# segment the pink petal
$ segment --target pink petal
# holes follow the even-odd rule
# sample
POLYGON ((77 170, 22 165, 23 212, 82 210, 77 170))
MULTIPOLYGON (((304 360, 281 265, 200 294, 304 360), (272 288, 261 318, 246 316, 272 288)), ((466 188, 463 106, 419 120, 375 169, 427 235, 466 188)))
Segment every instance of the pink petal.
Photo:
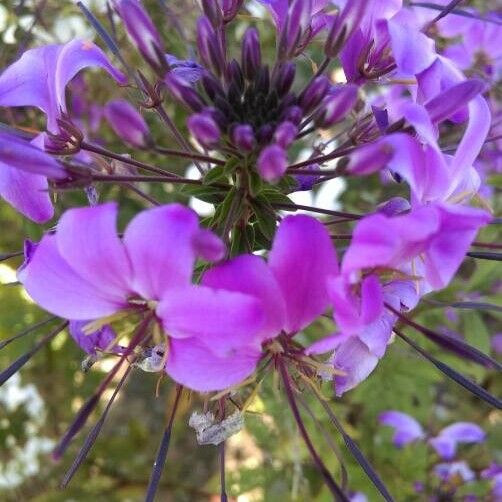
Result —
POLYGON ((171 204, 144 211, 135 217, 129 224, 125 232, 123 240, 133 268, 133 280, 131 285, 144 299, 159 300, 168 288, 183 287, 191 283, 191 278, 195 261, 195 253, 192 239, 198 230, 198 219, 196 213, 189 209, 178 204, 171 204))
POLYGON ((195 337, 199 339, 219 355, 227 355, 240 347, 252 345, 259 346, 258 336, 262 329, 264 317, 261 301, 251 296, 236 292, 202 286, 189 286, 184 288, 170 290, 164 295, 157 308, 157 313, 162 320, 166 332, 174 338, 186 338, 195 337))
POLYGON ((207 392, 223 390, 232 386, 237 385, 253 373, 260 357, 260 351, 249 347, 238 350, 226 357, 217 356, 203 343, 194 337, 186 339, 171 339, 168 359, 166 366, 166 372, 178 383, 198 392, 207 392))
POLYGON ((0 163, 0 196, 25 216, 38 223, 44 223, 53 217, 54 211, 48 190, 48 185, 47 178, 41 175, 24 172, 18 169, 9 167, 5 164, 0 163))
POLYGON ((131 277, 131 267, 124 247, 117 234, 116 227, 116 222, 118 210, 116 203, 106 203, 98 206, 72 209, 65 212, 59 222, 57 232, 57 241, 60 254, 67 263, 73 264, 81 277, 110 297, 116 297, 118 301, 126 302, 128 296, 131 291, 128 285, 131 277))
POLYGON ((326 288, 326 280, 329 275, 338 272, 336 253, 329 235, 323 225, 313 218, 305 215, 284 217, 277 231, 269 257, 269 266, 277 279, 286 303, 286 317, 285 330, 291 333, 299 331, 317 318, 328 307, 328 298, 326 288))
POLYGON ((110 315, 124 307, 123 303, 118 302, 113 298, 107 297, 103 293, 77 274, 75 270, 61 257, 57 245, 57 237, 53 235, 47 235, 42 240, 34 252, 32 258, 18 273, 18 278, 34 301, 43 308, 54 314, 68 319, 77 320, 94 319, 110 315))
POLYGON ((206 286, 244 293, 256 297, 262 301, 265 318, 263 327, 259 338, 263 340, 277 336, 284 327, 285 317, 285 305, 282 293, 275 278, 262 258, 252 255, 243 255, 215 267, 205 273, 202 279, 202 284, 206 286))

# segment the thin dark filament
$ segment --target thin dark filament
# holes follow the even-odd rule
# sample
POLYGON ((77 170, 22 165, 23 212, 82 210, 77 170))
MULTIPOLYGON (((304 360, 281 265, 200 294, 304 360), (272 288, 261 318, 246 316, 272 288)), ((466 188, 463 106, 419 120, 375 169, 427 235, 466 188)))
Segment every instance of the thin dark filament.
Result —
POLYGON ((467 255, 468 256, 472 258, 493 261, 502 261, 502 253, 490 252, 483 252, 479 251, 481 252, 468 252, 467 255))
POLYGON ((449 303, 431 299, 425 299, 425 298, 421 300, 433 306, 443 308, 447 307, 452 308, 472 310, 481 310, 502 312, 502 307, 497 305, 485 302, 455 302, 449 303))
POLYGON ((336 235, 331 235, 331 239, 336 240, 351 240, 352 238, 352 234, 338 234, 336 235))
POLYGON ((502 365, 487 355, 459 339, 437 333, 417 323, 389 305, 385 304, 386 308, 396 315, 401 321, 427 337, 430 340, 440 346, 460 356, 483 366, 501 370, 502 365))
POLYGON ((165 464, 169 448, 171 434, 175 416, 183 388, 181 385, 177 385, 175 399, 168 423, 164 431, 163 435, 157 454, 149 482, 145 499, 145 502, 153 502, 154 500, 165 464))
POLYGON ((305 175, 309 176, 338 175, 342 175, 341 171, 337 169, 327 170, 321 170, 301 169, 289 168, 286 172, 290 175, 305 175))
POLYGON ((135 186, 131 183, 124 183, 123 186, 135 193, 140 197, 144 199, 150 203, 154 206, 159 206, 161 203, 140 189, 135 186))
POLYGON ((144 340, 146 332, 151 320, 151 315, 142 321, 128 346, 121 356, 119 360, 102 381, 96 390, 93 394, 80 409, 73 421, 53 451, 52 455, 55 460, 60 459, 74 437, 81 429, 85 424, 89 416, 98 403, 101 396, 129 356, 133 353, 134 349, 144 340))
POLYGON ((331 436, 322 424, 317 418, 300 394, 296 396, 299 403, 300 403, 323 436, 326 442, 332 450, 339 461, 341 474, 341 487, 343 491, 346 491, 348 487, 348 474, 347 470, 343 461, 343 456, 337 444, 336 444, 331 436))
POLYGON ((224 165, 227 163, 223 160, 219 159, 209 156, 193 152, 189 152, 170 149, 158 146, 155 146, 154 151, 161 154, 171 156, 190 159, 191 160, 198 160, 212 164, 220 165, 224 165))
POLYGON ((21 368, 42 348, 46 345, 68 325, 68 321, 65 321, 44 337, 40 340, 27 352, 21 356, 5 370, 0 373, 0 387, 8 380, 21 368))
POLYGON ((92 175, 92 180, 102 182, 158 182, 171 183, 182 184, 201 185, 204 183, 200 180, 196 180, 178 177, 176 178, 164 176, 145 176, 123 175, 92 175))
MULTIPOLYGON (((495 24, 502 24, 501 22, 494 18, 481 17, 474 14, 468 11, 460 9, 453 9, 448 13, 455 15, 472 18, 480 21, 487 22, 495 24)), ((431 9, 436 10, 443 10, 444 6, 429 2, 411 2, 410 6, 422 7, 431 9)))
POLYGON ((283 381, 287 399, 302 438, 305 443, 314 463, 326 482, 326 484, 333 495, 336 501, 349 502, 348 498, 335 481, 331 475, 315 449, 301 417, 290 382, 290 378, 282 358, 278 357, 277 360, 279 370, 283 381))
POLYGON ((474 241, 471 245, 471 246, 476 247, 481 247, 491 249, 502 249, 502 244, 494 243, 487 243, 478 241, 474 241))
POLYGON ((315 157, 306 160, 289 166, 288 169, 299 169, 308 166, 312 164, 322 164, 329 161, 334 159, 343 157, 350 154, 358 148, 356 147, 348 147, 346 148, 339 148, 328 154, 315 157))
POLYGON ((9 253, 0 255, 0 262, 3 261, 16 257, 21 256, 24 254, 24 251, 19 251, 17 252, 9 253))
POLYGON ((322 405, 331 420, 342 437, 347 447, 352 455, 387 502, 395 502, 392 496, 388 491, 386 487, 377 473, 363 454, 357 444, 345 431, 341 423, 334 414, 328 403, 323 400, 314 392, 314 394, 322 405))
POLYGON ((110 158, 117 160, 126 164, 134 166, 149 172, 168 176, 176 178, 181 177, 177 174, 168 171, 127 157, 123 155, 117 154, 102 147, 84 142, 82 142, 80 146, 84 150, 92 152, 110 158))
POLYGON ((226 489, 225 466, 225 442, 223 441, 219 446, 219 451, 220 473, 220 494, 221 492, 220 498, 221 502, 227 502, 228 500, 226 489))
POLYGON ((488 392, 483 388, 474 382, 468 379, 441 361, 438 360, 424 350, 417 344, 398 329, 394 328, 394 332, 407 343, 412 347, 421 355, 435 366, 444 374, 477 397, 483 400, 492 406, 498 409, 502 409, 502 401, 488 392))
POLYGON ((39 328, 51 322, 57 318, 56 316, 52 316, 31 326, 19 333, 7 339, 0 341, 0 350, 1 350, 8 345, 14 341, 27 335, 35 331, 39 328))
POLYGON ((86 459, 89 453, 100 433, 108 414, 115 399, 130 373, 132 366, 130 365, 124 373, 105 408, 102 415, 87 436, 80 451, 75 458, 71 466, 66 473, 61 483, 61 488, 65 488, 69 483, 81 465, 86 459))
POLYGON ((341 212, 313 207, 314 206, 298 205, 300 204, 273 203, 272 206, 276 207, 281 209, 294 211, 299 210, 304 210, 332 216, 338 216, 344 218, 351 219, 349 220, 359 219, 364 216, 352 213, 341 212))
MULTIPOLYGON (((165 123, 173 135, 180 146, 187 152, 192 153, 193 151, 190 145, 178 129, 167 113, 162 104, 158 104, 155 109, 164 123, 165 123)), ((201 174, 202 175, 206 174, 204 170, 199 163, 195 159, 194 164, 201 174)))

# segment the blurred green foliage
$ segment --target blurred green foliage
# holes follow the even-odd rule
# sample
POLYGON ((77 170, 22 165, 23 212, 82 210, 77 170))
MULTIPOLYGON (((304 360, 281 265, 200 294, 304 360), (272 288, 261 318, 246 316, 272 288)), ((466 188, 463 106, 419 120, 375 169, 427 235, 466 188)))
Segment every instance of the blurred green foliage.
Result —
MULTIPOLYGON (((399 451, 392 446, 390 430, 377 425, 378 413, 392 408, 415 416, 432 434, 453 421, 474 421, 488 432, 487 444, 463 447, 460 454, 478 473, 495 458, 501 463, 502 417, 443 376, 398 339, 368 380, 340 399, 333 399, 329 384, 322 389, 347 431, 351 433, 398 501, 424 500, 414 492, 414 482, 423 482, 427 488, 438 483, 429 472, 438 459, 424 444, 413 444, 399 451)), ((164 379, 156 398, 157 376, 134 371, 116 403, 99 438, 84 465, 66 490, 57 488, 85 436, 81 433, 60 463, 53 463, 47 454, 40 455, 39 471, 13 487, 0 489, 0 500, 50 502, 75 500, 105 502, 142 500, 174 392, 173 384, 164 379)), ((246 429, 227 443, 228 491, 233 496, 245 494, 241 501, 331 500, 330 496, 304 448, 276 375, 268 374, 246 418, 246 429)), ((21 370, 21 386, 34 384, 45 405, 45 419, 35 435, 57 441, 71 421, 77 409, 94 390, 104 374, 98 367, 84 375, 79 367, 84 355, 66 334, 61 334, 21 370)), ((219 500, 218 451, 214 446, 197 446, 194 433, 187 425, 191 410, 203 407, 199 398, 182 400, 158 500, 171 501, 219 500)), ((0 68, 17 58, 19 46, 27 47, 46 42, 67 23, 71 31, 75 18, 83 19, 73 1, 1 2, 0 68)), ((445 309, 425 301, 413 314, 417 321, 433 329, 447 328, 464 335, 468 342, 489 354, 491 335, 500 330, 502 315, 494 311, 455 310, 448 318, 445 309)), ((15 281, 14 271, 20 259, 13 259, 0 263, 0 340, 11 336, 48 316, 30 302, 15 281)), ((496 262, 467 260, 452 286, 434 296, 434 300, 446 303, 463 299, 467 293, 477 300, 501 305, 502 293, 500 268, 496 262)), ((168 50, 180 57, 188 57, 195 38, 192 29, 198 10, 188 1, 167 2, 179 24, 167 18, 159 2, 146 2, 163 34, 168 50)), ((11 411, 0 401, 0 480, 19 447, 26 445, 33 419, 23 405, 11 411)), ((405 192, 405 187, 384 187, 376 177, 349 180, 341 201, 346 210, 365 212, 392 195, 405 192)), ((302 396, 324 429, 333 436, 349 473, 349 489, 364 492, 372 502, 380 497, 350 455, 318 401, 305 386, 302 396)), ((2 203, 0 207, 0 253, 20 251, 24 237, 39 238, 42 230, 2 203)), ((493 374, 437 349, 419 334, 408 333, 432 353, 500 396, 502 384, 493 374)), ((84 79, 88 88, 86 98, 102 104, 118 94, 137 100, 134 90, 112 88, 110 80, 89 72, 84 79)), ((121 188, 99 187, 101 200, 114 199, 120 201, 122 225, 146 204, 142 199, 121 188)), ((339 480, 340 461, 307 413, 303 417, 326 463, 339 480)), ((49 328, 45 327, 0 351, 1 370, 26 351, 49 328)), ((42 129, 41 115, 33 111, 21 115, 2 110, 2 122, 42 129)), ((186 200, 183 196, 156 185, 141 187, 159 201, 186 200)), ((86 202, 83 193, 58 193, 59 210, 86 202)), ((259 21, 265 53, 273 54, 274 35, 269 21, 259 21)), ((170 146, 171 139, 152 113, 146 116, 160 145, 170 146)), ((125 151, 105 124, 93 138, 106 143, 117 152, 125 151)), ((120 28, 116 34, 132 67, 141 63, 120 28)), ((156 164, 169 164, 169 169, 184 172, 184 162, 157 158, 143 152, 138 156, 156 164)), ((255 20, 243 15, 229 37, 237 52, 244 26, 255 20)), ((310 328, 304 337, 313 338, 334 329, 328 321, 310 328)), ((477 482, 463 488, 463 493, 487 494, 488 482, 477 482)), ((491 242, 501 238, 494 226, 483 230, 480 240, 491 242)), ((167 104, 179 127, 184 129, 184 116, 180 108, 167 104)), ((310 62, 305 59, 299 61, 305 75, 312 71, 310 62)), ((18 472, 22 477, 29 471, 21 465, 18 472)), ((91 416, 91 425, 99 416, 99 412, 91 416)), ((99 16, 106 25, 107 21, 104 11, 99 16)), ((319 62, 320 54, 309 54, 319 62)))

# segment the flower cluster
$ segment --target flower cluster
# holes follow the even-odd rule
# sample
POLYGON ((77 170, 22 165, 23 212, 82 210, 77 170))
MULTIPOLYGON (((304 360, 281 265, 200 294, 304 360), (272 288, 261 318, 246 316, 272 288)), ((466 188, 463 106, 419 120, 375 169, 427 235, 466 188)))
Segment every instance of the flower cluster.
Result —
MULTIPOLYGON (((98 397, 124 363, 168 375, 182 388, 229 396, 275 369, 279 372, 296 421, 317 466, 336 499, 348 500, 316 454, 301 420, 295 398, 295 380, 301 376, 315 388, 324 381, 332 382, 338 397, 368 378, 397 334, 464 387, 496 407, 501 401, 433 357, 403 333, 396 323, 408 325, 438 345, 488 368, 501 368, 497 362, 461 340, 434 332, 408 318, 423 296, 445 288, 452 281, 481 228, 490 223, 488 174, 500 168, 500 139, 490 121, 497 108, 495 87, 500 75, 501 17, 470 12, 461 19, 451 2, 435 11, 425 5, 408 7, 395 0, 368 2, 361 0, 261 0, 276 27, 276 48, 270 60, 262 45, 258 26, 247 26, 242 37, 240 58, 233 59, 228 35, 246 3, 241 0, 204 0, 196 28, 196 55, 187 60, 168 52, 158 29, 139 0, 115 0, 114 12, 145 65, 138 71, 127 63, 114 36, 84 7, 84 11, 117 59, 117 67, 95 43, 81 40, 30 49, 0 73, 0 107, 36 107, 46 115, 46 129, 33 136, 32 128, 7 126, 0 128, 0 195, 26 217, 42 225, 55 217, 52 194, 84 189, 91 204, 63 211, 38 243, 26 241, 24 262, 17 277, 38 306, 69 322, 70 333, 92 362, 109 355, 119 361, 98 391, 98 397), (295 191, 314 190, 325 181, 342 176, 350 180, 373 176, 392 194, 360 214, 294 204, 295 191), (188 179, 166 169, 108 149, 100 131, 103 117, 124 145, 152 160, 168 157, 191 160, 201 173, 201 180, 188 179), (98 189, 113 184, 156 206, 140 211, 120 234, 115 227, 119 208, 115 202, 97 203, 98 189), (137 99, 115 97, 102 106, 85 96, 86 86, 76 75, 89 66, 100 69, 137 99), (179 196, 195 196, 214 205, 214 214, 201 222, 195 212, 182 204, 156 200, 139 182, 183 187, 179 196), (163 146, 138 108, 155 112, 174 145, 163 146), (325 336, 307 337, 304 330, 324 317, 335 321, 325 336), (317 58, 321 49, 323 59, 309 76, 299 60, 311 50, 317 58), (178 103, 182 105, 188 138, 170 115, 178 103), (285 216, 284 212, 298 210, 335 217, 322 221, 309 214, 285 216), (67 90, 80 89, 68 107, 67 90), (301 149, 310 151, 305 161, 295 157, 301 149), (336 254, 334 241, 349 240, 336 254), (124 322, 134 325, 133 335, 124 331, 124 322), (344 224, 350 234, 334 233, 344 224)), ((457 442, 482 441, 483 433, 472 425, 456 424, 428 441, 445 460, 453 458, 457 442)), ((381 420, 397 429, 394 441, 399 447, 426 435, 416 420, 390 411, 381 420)), ((95 406, 96 398, 85 407, 56 450, 59 457, 95 406)), ((386 487, 376 484, 388 501, 386 487)))

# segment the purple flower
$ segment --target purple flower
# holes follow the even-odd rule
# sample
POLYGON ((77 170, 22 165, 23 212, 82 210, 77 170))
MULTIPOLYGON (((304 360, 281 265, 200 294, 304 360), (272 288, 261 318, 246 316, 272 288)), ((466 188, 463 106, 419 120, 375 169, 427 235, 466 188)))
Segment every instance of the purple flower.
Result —
POLYGON ((454 458, 458 444, 463 443, 479 443, 484 441, 486 436, 485 432, 476 424, 467 422, 458 422, 446 427, 440 431, 439 435, 429 440, 429 441, 440 457, 446 460, 450 460, 454 458))
POLYGON ((57 120, 63 113, 67 113, 65 91, 68 84, 78 72, 87 67, 94 66, 104 69, 120 84, 124 84, 128 81, 124 74, 112 65, 103 51, 92 42, 80 40, 74 40, 63 45, 49 45, 29 50, 24 53, 21 58, 7 68, 0 76, 0 106, 33 106, 41 109, 47 116, 47 127, 50 132, 58 133, 58 127, 57 120))
POLYGON ((424 432, 419 422, 409 415, 398 411, 386 411, 379 415, 379 421, 380 423, 394 428, 393 442, 396 447, 401 448, 408 444, 424 437, 424 432))
POLYGON ((133 147, 142 148, 146 147, 151 140, 148 126, 143 118, 133 105, 125 100, 119 99, 108 102, 104 109, 104 115, 117 135, 127 143, 133 147))
POLYGON ((199 255, 221 258, 221 250, 215 253, 215 237, 199 227, 196 214, 183 206, 173 204, 145 211, 134 218, 127 227, 122 240, 116 235, 115 224, 117 209, 116 204, 105 204, 100 206, 68 210, 61 218, 56 233, 43 238, 29 260, 18 272, 19 278, 32 298, 41 306, 54 314, 73 320, 93 320, 131 309, 155 309, 169 333, 169 353, 166 370, 173 378, 195 390, 205 391, 221 389, 236 384, 252 372, 260 354, 255 341, 263 323, 263 313, 260 301, 252 296, 230 291, 216 290, 206 286, 192 286, 191 280, 195 259, 199 255), (194 353, 204 357, 193 358, 194 353))
POLYGON ((10 203, 13 207, 26 216, 36 222, 41 223, 45 222, 52 218, 54 212, 49 192, 48 177, 52 179, 61 179, 66 177, 65 169, 57 160, 40 149, 35 145, 40 141, 40 137, 31 143, 12 134, 0 131, 0 196, 10 203))
POLYGON ((489 214, 481 210, 464 206, 458 206, 443 204, 431 204, 414 208, 410 213, 389 218, 381 214, 370 215, 361 220, 355 229, 351 243, 344 258, 342 269, 347 274, 366 268, 381 267, 398 268, 420 256, 414 263, 422 268, 423 277, 427 284, 436 289, 444 287, 449 283, 462 261, 479 228, 487 224, 491 218, 489 214))
POLYGON ((492 463, 489 467, 481 472, 481 476, 483 479, 487 479, 491 480, 492 488, 492 494, 495 500, 502 499, 502 465, 496 463, 492 463))
POLYGON ((444 463, 439 464, 434 467, 435 474, 443 481, 449 482, 459 478, 462 483, 466 483, 471 482, 475 480, 475 474, 465 461, 458 461, 460 462, 444 463))

